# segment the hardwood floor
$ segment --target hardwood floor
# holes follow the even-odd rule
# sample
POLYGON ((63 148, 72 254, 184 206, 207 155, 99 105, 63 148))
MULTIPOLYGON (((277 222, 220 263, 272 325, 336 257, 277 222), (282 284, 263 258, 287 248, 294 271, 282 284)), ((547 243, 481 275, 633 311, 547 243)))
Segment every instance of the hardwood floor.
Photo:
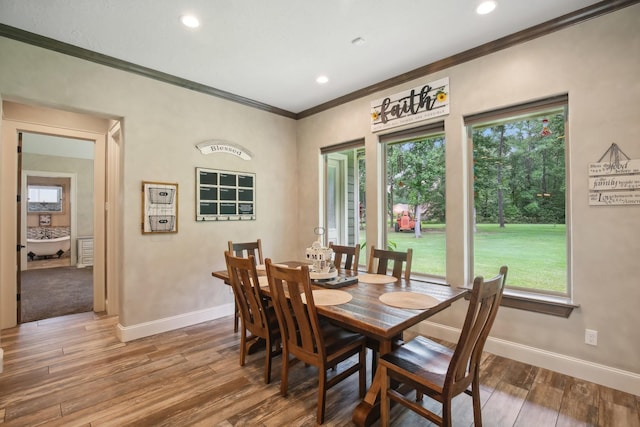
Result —
MULTIPOLYGON (((4 352, 4 371, 0 376, 0 426, 236 426, 300 426, 315 425, 317 378, 314 368, 299 364, 292 369, 287 399, 279 395, 280 356, 275 358, 271 385, 263 382, 264 351, 250 355, 244 368, 239 366, 239 334, 234 334, 231 316, 127 343, 120 343, 113 332, 118 318, 85 313, 24 324, 1 332, 1 341, 4 352)), ((486 353, 482 366, 483 421, 485 426, 591 426, 640 427, 640 397, 486 353)), ((326 426, 352 426, 351 415, 357 403, 357 375, 332 388, 327 394, 326 426)), ((472 411, 470 397, 462 395, 455 399, 455 426, 472 426, 472 411)), ((394 407, 391 413, 393 426, 430 425, 402 407, 394 407)))

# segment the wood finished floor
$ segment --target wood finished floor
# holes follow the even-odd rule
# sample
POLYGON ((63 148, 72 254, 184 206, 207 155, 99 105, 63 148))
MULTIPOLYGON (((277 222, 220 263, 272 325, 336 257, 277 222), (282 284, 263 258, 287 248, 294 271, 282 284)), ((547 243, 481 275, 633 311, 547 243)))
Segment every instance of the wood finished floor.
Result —
MULTIPOLYGON (((85 313, 29 323, 3 330, 0 336, 4 355, 4 371, 0 376, 0 426, 11 426, 276 426, 300 426, 315 425, 317 378, 315 368, 296 365, 292 372, 288 398, 279 395, 280 356, 275 359, 272 384, 263 384, 263 351, 250 355, 244 368, 238 365, 239 335, 233 333, 231 317, 220 319, 126 343, 120 343, 114 334, 117 318, 85 313)), ((489 427, 512 426, 589 426, 640 427, 640 397, 493 355, 484 354, 481 379, 484 425, 489 427)), ((352 426, 351 415, 357 403, 357 375, 329 390, 325 426, 352 426)), ((470 397, 463 395, 456 398, 454 426, 472 426, 472 411, 470 397)), ((392 424, 400 426, 431 425, 404 408, 396 407, 392 411, 392 424)))

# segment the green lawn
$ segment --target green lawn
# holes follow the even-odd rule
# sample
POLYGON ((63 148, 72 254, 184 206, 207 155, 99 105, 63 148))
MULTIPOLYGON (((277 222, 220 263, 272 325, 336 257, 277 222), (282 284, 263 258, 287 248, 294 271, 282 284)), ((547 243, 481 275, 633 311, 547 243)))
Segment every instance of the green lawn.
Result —
MULTIPOLYGON (((479 224, 475 235, 474 248, 474 257, 475 261, 474 274, 490 277, 497 273, 501 265, 507 265, 509 269, 507 285, 513 287, 534 288, 563 293, 566 292, 566 226, 549 224, 508 224, 502 229, 496 224, 479 224)), ((388 238, 389 242, 396 245, 396 250, 413 249, 412 271, 445 276, 445 240, 444 225, 423 225, 422 238, 416 239, 413 232, 399 232, 389 231, 388 238)))

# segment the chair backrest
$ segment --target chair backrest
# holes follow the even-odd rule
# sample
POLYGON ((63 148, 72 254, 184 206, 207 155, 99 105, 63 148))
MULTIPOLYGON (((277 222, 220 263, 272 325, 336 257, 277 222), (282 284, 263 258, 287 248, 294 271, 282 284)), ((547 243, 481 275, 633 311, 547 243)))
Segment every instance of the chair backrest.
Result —
POLYGON ((313 298, 308 266, 304 265, 299 268, 293 268, 272 264, 271 259, 266 258, 266 267, 271 295, 278 319, 283 345, 285 350, 303 362, 318 366, 319 361, 326 362, 326 354, 316 309, 313 298))
POLYGON ((349 246, 335 245, 330 242, 329 247, 333 249, 334 255, 334 266, 339 269, 341 268, 347 270, 357 270, 358 266, 360 251, 360 246, 357 244, 353 246, 349 246))
POLYGON ((241 257, 248 258, 250 254, 255 257, 257 264, 264 264, 264 260, 262 251, 261 238, 254 242, 234 243, 232 241, 228 241, 228 248, 229 252, 237 257, 241 257))
POLYGON ((391 263, 392 271, 392 276, 400 279, 404 276, 405 280, 409 280, 411 272, 412 251, 411 247, 404 252, 376 249, 375 245, 371 245, 368 267, 368 273, 382 274, 386 275, 391 263), (404 273, 403 270, 403 264, 404 266, 404 273))
POLYGON ((455 395, 467 389, 474 377, 474 373, 479 367, 480 361, 485 343, 496 316, 502 297, 507 274, 507 266, 502 266, 497 276, 487 280, 480 276, 475 278, 469 301, 469 305, 459 340, 454 351, 448 370, 443 390, 443 394, 451 393, 455 395))
POLYGON ((255 258, 250 254, 248 258, 232 256, 229 251, 225 251, 225 258, 230 281, 234 294, 239 312, 246 329, 257 336, 264 337, 268 327, 269 323, 262 297, 260 293, 260 287, 256 267, 255 258))

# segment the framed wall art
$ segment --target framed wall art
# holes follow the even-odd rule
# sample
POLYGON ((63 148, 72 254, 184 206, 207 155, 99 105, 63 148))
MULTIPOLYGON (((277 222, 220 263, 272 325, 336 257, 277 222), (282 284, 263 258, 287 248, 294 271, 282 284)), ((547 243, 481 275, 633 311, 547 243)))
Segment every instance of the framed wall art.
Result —
POLYGON ((244 172, 235 172, 220 170, 200 168, 196 168, 196 221, 231 221, 256 220, 256 177, 254 173, 244 172))
POLYGON ((177 233, 178 229, 178 183, 149 182, 143 181, 142 186, 142 234, 157 233, 177 233))

